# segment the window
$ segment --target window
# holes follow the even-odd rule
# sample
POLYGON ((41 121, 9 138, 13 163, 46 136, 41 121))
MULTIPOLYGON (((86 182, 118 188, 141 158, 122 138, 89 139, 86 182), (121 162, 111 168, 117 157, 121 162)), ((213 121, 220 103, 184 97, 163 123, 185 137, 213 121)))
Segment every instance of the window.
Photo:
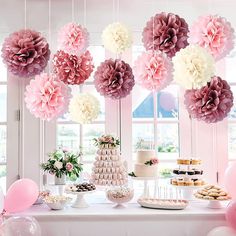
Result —
MULTIPOLYGON (((178 99, 178 86, 172 84, 165 89, 157 93, 154 93, 147 90, 138 85, 135 86, 132 92, 132 139, 133 159, 135 159, 137 149, 155 149, 158 153, 158 158, 161 160, 160 169, 170 167, 174 164, 176 159, 179 155, 179 132, 178 99)), ((132 53, 135 60, 140 53, 144 50, 142 46, 135 46, 132 53)))
MULTIPOLYGON (((82 162, 84 164, 84 168, 85 172, 90 173, 95 156, 96 148, 93 143, 93 138, 98 137, 105 132, 105 102, 104 97, 100 96, 97 92, 93 84, 93 73, 87 81, 83 85, 79 86, 71 86, 72 91, 72 95, 82 92, 87 92, 97 97, 100 103, 101 108, 101 112, 99 116, 95 121, 90 124, 81 125, 77 123, 70 121, 68 113, 59 119, 57 123, 57 147, 66 147, 74 151, 82 151, 83 155, 82 162)), ((105 59, 105 52, 103 46, 90 46, 89 50, 93 56, 95 68, 105 59)))
POLYGON ((7 72, 5 66, 2 64, 0 64, 0 115, 0 164, 0 185, 5 192, 6 186, 6 172, 7 146, 6 144, 7 140, 7 91, 7 72))

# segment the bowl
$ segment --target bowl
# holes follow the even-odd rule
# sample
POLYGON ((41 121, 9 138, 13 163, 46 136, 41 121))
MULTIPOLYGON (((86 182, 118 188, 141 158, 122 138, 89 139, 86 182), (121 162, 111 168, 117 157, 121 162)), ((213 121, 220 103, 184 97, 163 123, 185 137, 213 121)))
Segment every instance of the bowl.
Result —
POLYGON ((71 198, 63 196, 49 196, 45 198, 44 197, 44 201, 47 206, 52 210, 60 210, 64 209, 67 204, 71 201, 71 198))
POLYGON ((134 195, 134 190, 126 187, 119 187, 115 188, 107 190, 106 195, 108 200, 112 202, 118 204, 114 207, 122 207, 122 204, 126 203, 132 200, 132 199, 134 195))

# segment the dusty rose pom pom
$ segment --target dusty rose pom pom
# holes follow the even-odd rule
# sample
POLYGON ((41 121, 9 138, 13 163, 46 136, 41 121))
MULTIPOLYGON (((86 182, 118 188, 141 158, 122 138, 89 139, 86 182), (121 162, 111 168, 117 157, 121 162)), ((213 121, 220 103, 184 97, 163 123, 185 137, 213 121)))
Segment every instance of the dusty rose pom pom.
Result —
POLYGON ((233 104, 233 94, 228 83, 224 80, 217 76, 214 76, 210 82, 205 86, 199 89, 187 90, 185 94, 185 104, 188 111, 191 117, 200 120, 204 121, 207 123, 215 123, 224 119, 230 111, 233 104))
POLYGON ((109 97, 113 99, 119 99, 127 96, 131 91, 135 83, 133 74, 130 65, 121 60, 117 59, 116 60, 110 59, 109 59, 104 62, 102 62, 95 73, 95 86, 98 92, 102 95, 106 97, 109 97))
POLYGON ((30 81, 30 84, 26 86, 25 99, 26 105, 30 112, 37 118, 49 121, 58 117, 65 112, 69 104, 70 93, 70 89, 60 80, 53 75, 49 75, 45 73, 41 73, 43 74, 38 75, 30 81))
POLYGON ((74 84, 78 85, 84 83, 84 81, 88 79, 92 72, 94 68, 92 57, 89 51, 87 51, 81 55, 80 56, 72 55, 71 55, 60 50, 54 55, 53 60, 53 70, 55 74, 57 74, 58 78, 61 80, 66 84, 74 85, 74 84))
POLYGON ((89 35, 87 29, 82 27, 81 25, 77 25, 76 23, 68 23, 60 29, 58 36, 58 38, 59 48, 67 53, 76 55, 80 54, 84 52, 88 46, 89 42, 89 35))
POLYGON ((218 60, 224 57, 233 49, 234 45, 234 30, 229 22, 224 18, 217 15, 208 15, 199 17, 197 21, 193 25, 190 29, 190 43, 197 44, 204 48, 208 49, 211 54, 213 55, 216 60, 218 60))
POLYGON ((167 58, 166 54, 159 51, 155 52, 156 51, 146 51, 148 52, 143 52, 137 59, 134 64, 134 74, 138 84, 149 90, 155 91, 159 91, 167 86, 171 82, 172 78, 173 67, 172 63, 168 57, 167 58))
POLYGON ((47 65, 50 55, 49 45, 44 37, 38 32, 28 29, 22 30, 12 33, 9 37, 5 39, 2 49, 2 54, 3 62, 7 65, 8 71, 15 75, 22 77, 31 77, 41 73, 47 65))
POLYGON ((188 25, 184 19, 179 17, 179 16, 172 13, 168 13, 162 12, 163 13, 157 14, 148 21, 143 31, 143 38, 142 40, 147 51, 148 50, 159 50, 166 53, 169 57, 173 57, 177 51, 181 49, 186 47, 188 44, 187 40, 188 36, 189 28, 188 30, 188 25))

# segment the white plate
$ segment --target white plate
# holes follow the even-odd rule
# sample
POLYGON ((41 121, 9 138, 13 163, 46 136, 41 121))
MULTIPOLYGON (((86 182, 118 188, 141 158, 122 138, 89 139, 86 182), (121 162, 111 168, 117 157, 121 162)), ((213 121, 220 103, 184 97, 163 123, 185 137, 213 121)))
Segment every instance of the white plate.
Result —
POLYGON ((186 208, 188 204, 188 201, 184 200, 168 200, 157 199, 153 199, 153 202, 151 203, 141 199, 138 199, 138 202, 142 207, 154 209, 159 209, 176 210, 181 210, 186 208), (178 201, 180 201, 185 204, 178 204, 178 201), (172 201, 173 201, 173 204, 169 204, 169 202, 172 201), (166 203, 164 202, 168 203, 168 204, 164 204, 166 203))

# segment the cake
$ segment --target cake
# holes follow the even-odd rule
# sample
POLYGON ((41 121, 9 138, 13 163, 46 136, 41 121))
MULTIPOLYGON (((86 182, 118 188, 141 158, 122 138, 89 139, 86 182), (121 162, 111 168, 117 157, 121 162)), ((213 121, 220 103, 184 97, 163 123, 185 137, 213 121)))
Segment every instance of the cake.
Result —
POLYGON ((121 186, 126 184, 127 182, 127 168, 126 170, 124 161, 122 161, 118 147, 119 147, 119 139, 112 137, 114 136, 108 135, 103 135, 99 138, 97 139, 93 139, 95 140, 95 144, 98 148, 95 163, 94 161, 91 178, 91 182, 95 184, 96 185, 100 185, 104 186, 106 185, 121 186))
POLYGON ((129 175, 136 177, 156 177, 158 173, 158 160, 155 156, 155 150, 138 150, 137 153, 137 157, 136 162, 134 165, 134 172, 133 172, 129 175))
POLYGON ((203 170, 197 167, 201 165, 202 161, 200 159, 194 158, 178 158, 177 160, 178 168, 173 169, 173 173, 175 176, 176 177, 171 179, 171 184, 177 186, 200 186, 205 185, 205 183, 201 178, 201 177, 203 174, 203 170))

